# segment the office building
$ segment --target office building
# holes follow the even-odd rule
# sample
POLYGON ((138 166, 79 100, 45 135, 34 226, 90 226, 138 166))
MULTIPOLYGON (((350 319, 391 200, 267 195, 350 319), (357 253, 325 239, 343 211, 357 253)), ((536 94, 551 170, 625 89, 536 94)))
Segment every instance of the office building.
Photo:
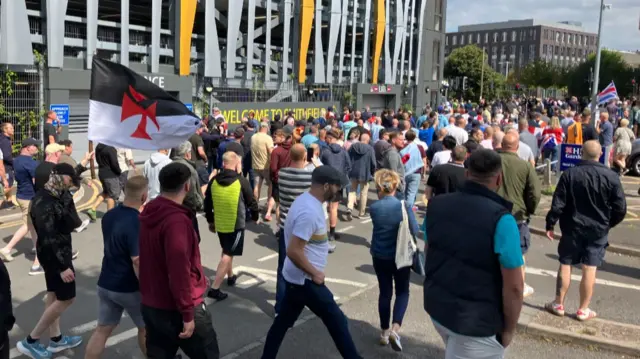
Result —
POLYGON ((529 63, 539 59, 545 60, 559 66, 573 66, 585 61, 588 55, 596 51, 596 34, 586 32, 578 22, 565 21, 555 23, 529 19, 525 20, 513 20, 501 22, 459 26, 458 31, 447 33, 446 38, 445 53, 447 57, 454 49, 471 44, 484 48, 488 56, 488 61, 492 68, 505 75, 508 69, 521 68, 529 63))

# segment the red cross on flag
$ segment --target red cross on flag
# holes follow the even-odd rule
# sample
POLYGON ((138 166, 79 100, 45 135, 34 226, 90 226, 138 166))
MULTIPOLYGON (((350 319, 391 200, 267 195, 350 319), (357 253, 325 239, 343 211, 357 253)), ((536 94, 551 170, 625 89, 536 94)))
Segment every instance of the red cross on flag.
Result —
POLYGON ((88 137, 91 141, 121 148, 151 150, 174 148, 189 138, 201 124, 199 118, 187 109, 185 105, 145 78, 122 65, 94 57, 91 76, 90 107, 88 130, 88 137))

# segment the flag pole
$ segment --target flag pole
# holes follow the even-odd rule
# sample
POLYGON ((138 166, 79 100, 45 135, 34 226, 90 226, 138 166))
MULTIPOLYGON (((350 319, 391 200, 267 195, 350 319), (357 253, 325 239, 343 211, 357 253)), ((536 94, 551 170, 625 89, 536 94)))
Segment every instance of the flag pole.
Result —
MULTIPOLYGON (((95 156, 91 156, 90 161, 90 172, 92 180, 94 180, 96 179, 95 170, 95 165, 94 160, 95 156)), ((88 149, 89 153, 94 152, 94 148, 93 143, 90 139, 88 142, 88 149)))

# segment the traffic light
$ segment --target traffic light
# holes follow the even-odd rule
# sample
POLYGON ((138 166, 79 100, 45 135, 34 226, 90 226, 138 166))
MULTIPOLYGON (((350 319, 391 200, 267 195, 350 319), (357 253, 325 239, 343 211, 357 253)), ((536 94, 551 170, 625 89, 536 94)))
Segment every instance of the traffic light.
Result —
POLYGON ((464 76, 463 79, 462 83, 462 87, 463 91, 466 91, 467 89, 467 83, 468 77, 464 76))

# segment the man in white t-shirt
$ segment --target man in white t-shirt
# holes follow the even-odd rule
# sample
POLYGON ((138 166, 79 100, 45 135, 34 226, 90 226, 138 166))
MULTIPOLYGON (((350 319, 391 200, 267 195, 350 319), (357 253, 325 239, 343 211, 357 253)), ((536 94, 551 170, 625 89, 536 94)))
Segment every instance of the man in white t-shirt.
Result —
POLYGON ((449 135, 455 137, 457 145, 464 145, 468 140, 468 133, 465 129, 466 125, 467 125, 467 121, 464 117, 460 116, 456 116, 456 120, 455 124, 450 125, 446 127, 449 135))
POLYGON ((451 154, 454 148, 456 147, 457 143, 456 139, 453 137, 448 135, 442 139, 442 144, 444 149, 436 153, 435 154, 431 163, 432 168, 438 165, 443 164, 449 163, 451 160, 451 154))
POLYGON ((288 329, 292 327, 306 306, 317 316, 320 317, 331 335, 337 348, 344 358, 361 358, 350 335, 347 318, 337 305, 331 292, 325 285, 325 269, 329 252, 327 229, 322 203, 330 201, 347 185, 347 180, 339 171, 329 166, 320 166, 313 171, 310 190, 297 197, 291 206, 285 223, 284 232, 287 255, 283 270, 283 276, 286 282, 286 288, 282 306, 267 335, 262 357, 264 359, 275 359, 281 344, 288 329))

